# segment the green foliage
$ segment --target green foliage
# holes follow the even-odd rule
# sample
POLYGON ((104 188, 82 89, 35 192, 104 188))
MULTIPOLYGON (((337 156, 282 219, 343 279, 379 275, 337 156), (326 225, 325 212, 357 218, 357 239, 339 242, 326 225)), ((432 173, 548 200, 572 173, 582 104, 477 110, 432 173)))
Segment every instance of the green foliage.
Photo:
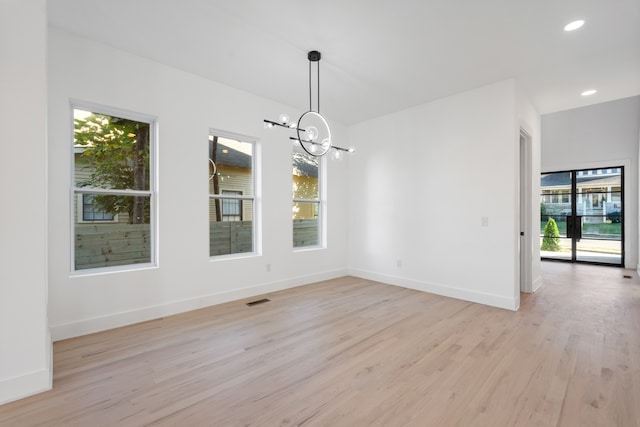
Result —
POLYGON ((543 217, 547 215, 547 213, 546 206, 541 201, 540 206, 540 211, 541 217, 543 217))
POLYGON ((621 223, 621 211, 613 211, 608 213, 606 218, 612 223, 621 223))
MULTIPOLYGON (((149 124, 101 114, 93 113, 85 117, 74 117, 74 146, 83 149, 80 157, 91 165, 92 171, 90 180, 77 184, 86 187, 125 190, 148 190, 150 185, 149 180, 149 124)), ((97 208, 113 214, 128 213, 131 223, 149 223, 150 207, 149 197, 117 195, 97 195, 93 198, 97 208)))
POLYGON ((559 240, 560 234, 556 222, 553 218, 549 218, 544 230, 544 234, 543 241, 541 246, 541 250, 546 251, 560 251, 561 249, 559 240))

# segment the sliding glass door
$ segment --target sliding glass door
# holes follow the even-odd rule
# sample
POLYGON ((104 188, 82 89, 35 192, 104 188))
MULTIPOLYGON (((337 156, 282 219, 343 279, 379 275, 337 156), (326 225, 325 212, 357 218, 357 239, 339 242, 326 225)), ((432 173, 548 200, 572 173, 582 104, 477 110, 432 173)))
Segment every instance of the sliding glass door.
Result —
POLYGON ((586 262, 620 266, 624 265, 624 233, 623 166, 599 169, 579 170, 545 173, 541 177, 541 198, 540 202, 541 216, 540 233, 541 255, 543 259, 552 259, 576 262, 586 262))

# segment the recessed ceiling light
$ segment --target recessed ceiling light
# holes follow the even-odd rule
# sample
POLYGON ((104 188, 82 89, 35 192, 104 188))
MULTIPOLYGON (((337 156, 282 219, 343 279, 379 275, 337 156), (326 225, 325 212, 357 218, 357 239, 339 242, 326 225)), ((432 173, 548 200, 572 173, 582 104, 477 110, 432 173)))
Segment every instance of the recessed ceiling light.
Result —
POLYGON ((591 90, 587 90, 581 93, 582 96, 590 96, 596 93, 598 91, 594 89, 589 89, 591 90))
POLYGON ((577 20, 567 24, 564 28, 565 31, 573 31, 583 26, 584 24, 584 20, 577 20))

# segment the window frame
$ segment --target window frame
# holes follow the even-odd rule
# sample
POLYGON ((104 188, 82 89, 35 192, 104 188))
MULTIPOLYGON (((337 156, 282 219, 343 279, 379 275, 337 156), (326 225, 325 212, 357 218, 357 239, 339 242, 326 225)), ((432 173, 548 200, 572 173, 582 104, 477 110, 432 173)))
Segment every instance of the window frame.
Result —
POLYGON ((158 267, 158 191, 158 120, 157 116, 75 99, 70 99, 70 117, 69 121, 70 129, 70 206, 70 275, 75 276, 82 276, 106 273, 140 270, 158 267), (75 187, 75 145, 74 110, 82 110, 149 124, 149 190, 111 189, 89 187, 75 187), (117 215, 114 216, 114 221, 81 221, 82 215, 74 217, 76 198, 82 199, 82 194, 99 194, 125 196, 145 196, 149 198, 150 261, 143 263, 134 263, 115 266, 96 267, 83 269, 76 269, 75 238, 75 224, 117 224, 117 215))
MULTIPOLYGON (((318 191, 318 198, 299 198, 293 197, 293 172, 291 175, 291 181, 292 201, 291 205, 292 209, 296 203, 311 203, 317 205, 318 233, 318 241, 316 245, 300 246, 294 246, 294 219, 292 214, 291 219, 291 224, 292 236, 291 243, 293 252, 301 252, 326 248, 327 235, 326 231, 327 227, 326 222, 326 186, 326 171, 327 165, 326 156, 315 157, 318 161, 318 175, 317 179, 318 191)), ((311 156, 300 147, 292 144, 291 159, 292 163, 291 165, 293 168, 293 160, 295 151, 297 147, 303 155, 311 156)))
MULTIPOLYGON (((252 203, 252 246, 253 250, 250 252, 240 252, 217 255, 211 255, 209 250, 209 260, 214 262, 222 260, 253 257, 260 256, 262 252, 261 225, 261 206, 260 169, 261 147, 258 138, 233 132, 226 131, 214 128, 209 128, 207 139, 212 136, 233 140, 244 143, 252 143, 251 174, 252 195, 240 194, 223 194, 222 191, 242 191, 232 188, 220 188, 221 194, 213 194, 207 190, 208 200, 239 200, 241 204, 241 215, 244 219, 244 210, 243 201, 248 201, 252 203)), ((207 217, 209 223, 211 214, 208 210, 207 217)), ((209 157, 208 151, 206 156, 210 162, 212 161, 209 157)), ((210 203, 207 203, 208 209, 210 209, 210 203)), ((208 234, 210 239, 210 231, 208 234)))
MULTIPOLYGON (((224 197, 226 198, 220 200, 222 201, 221 208, 221 214, 224 222, 225 222, 224 217, 239 217, 239 220, 232 220, 235 221, 243 221, 244 214, 243 203, 243 199, 235 199, 228 197, 224 197), (233 202, 239 202, 234 205, 234 209, 237 209, 238 213, 228 214, 225 210, 225 205, 224 201, 233 202)), ((243 196, 243 191, 241 190, 221 189, 221 195, 228 196, 243 196)), ((225 221, 230 223, 230 220, 225 221)))
POLYGON ((112 219, 86 220, 84 214, 84 207, 85 205, 84 200, 84 196, 90 194, 95 194, 93 193, 77 193, 77 203, 77 223, 86 224, 111 224, 118 223, 119 219, 119 214, 114 215, 112 219))

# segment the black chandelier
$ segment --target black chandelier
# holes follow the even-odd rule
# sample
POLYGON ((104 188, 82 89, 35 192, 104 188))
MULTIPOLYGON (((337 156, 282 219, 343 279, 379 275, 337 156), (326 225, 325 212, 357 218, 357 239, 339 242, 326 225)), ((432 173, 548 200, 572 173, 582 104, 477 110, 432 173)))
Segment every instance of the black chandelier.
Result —
POLYGON ((309 110, 302 114, 297 122, 290 121, 290 116, 284 113, 280 115, 279 121, 275 121, 264 119, 265 128, 272 128, 276 126, 296 130, 296 136, 290 136, 290 139, 298 142, 305 151, 312 156, 319 157, 331 152, 334 159, 341 159, 344 152, 354 153, 354 148, 344 148, 333 145, 330 128, 326 120, 320 113, 320 89, 319 62, 321 58, 321 53, 317 51, 308 51, 309 69, 309 110), (312 64, 315 63, 317 68, 317 90, 316 111, 313 110, 312 97, 312 64))

